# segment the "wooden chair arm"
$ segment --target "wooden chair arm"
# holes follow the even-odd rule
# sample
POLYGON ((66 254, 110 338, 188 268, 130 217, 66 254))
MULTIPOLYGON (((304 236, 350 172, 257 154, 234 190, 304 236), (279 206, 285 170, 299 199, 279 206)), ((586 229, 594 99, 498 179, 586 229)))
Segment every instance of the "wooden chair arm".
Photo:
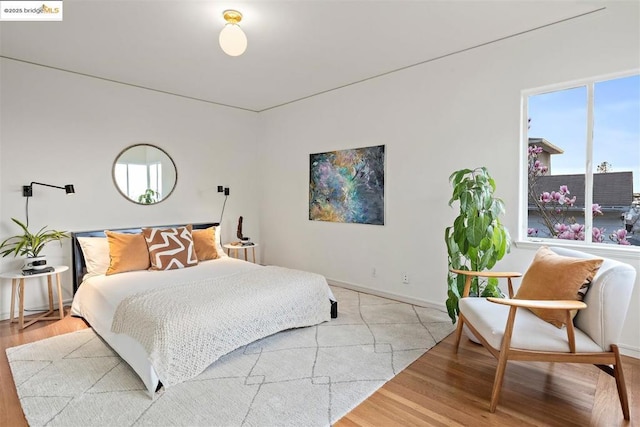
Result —
POLYGON ((521 307, 527 308, 550 309, 565 310, 565 321, 567 332, 567 336, 570 353, 576 353, 575 340, 575 333, 571 311, 583 309, 588 306, 583 302, 572 300, 533 300, 511 299, 488 297, 487 300, 494 303, 510 306, 510 313, 508 319, 506 328, 509 332, 506 344, 506 348, 510 347, 511 334, 513 327, 513 323, 515 319, 515 311, 521 307))
POLYGON ((466 270, 450 269, 450 271, 457 274, 461 274, 467 276, 471 276, 493 278, 491 277, 500 278, 510 278, 521 277, 523 273, 515 272, 506 272, 484 271, 472 271, 466 270))
POLYGON ((516 272, 507 272, 485 271, 472 271, 466 270, 450 269, 450 271, 456 274, 460 274, 466 276, 465 287, 463 293, 463 297, 467 297, 469 294, 472 277, 499 278, 506 278, 508 282, 508 287, 509 297, 512 298, 514 294, 513 291, 512 278, 522 277, 522 273, 516 272))
POLYGON ((584 302, 573 300, 537 300, 515 299, 488 297, 487 300, 498 304, 529 308, 551 309, 572 310, 580 310, 586 308, 587 306, 584 302))

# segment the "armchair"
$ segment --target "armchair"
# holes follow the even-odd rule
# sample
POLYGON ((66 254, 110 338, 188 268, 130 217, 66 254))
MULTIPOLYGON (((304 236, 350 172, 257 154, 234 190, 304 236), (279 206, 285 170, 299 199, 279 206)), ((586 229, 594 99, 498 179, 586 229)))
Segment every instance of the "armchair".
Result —
MULTIPOLYGON (((537 300, 513 299, 512 278, 519 277, 521 273, 479 272, 456 270, 451 271, 466 276, 463 298, 459 302, 459 321, 456 332, 456 354, 460 341, 463 325, 466 325, 484 347, 498 360, 491 397, 490 412, 495 412, 498 403, 507 363, 511 360, 554 362, 586 363, 595 365, 615 378, 624 419, 630 419, 628 399, 617 342, 621 333, 635 281, 636 271, 631 265, 605 258, 592 280, 583 302, 574 300, 537 300), (508 278, 509 298, 481 298, 469 297, 469 290, 473 277, 493 277, 508 278), (566 326, 559 328, 537 316, 530 309, 551 309, 565 320, 566 326), (572 320, 572 312, 576 309, 579 313, 572 320)), ((556 255, 584 259, 595 259, 592 255, 579 251, 556 247, 550 248, 556 255)))

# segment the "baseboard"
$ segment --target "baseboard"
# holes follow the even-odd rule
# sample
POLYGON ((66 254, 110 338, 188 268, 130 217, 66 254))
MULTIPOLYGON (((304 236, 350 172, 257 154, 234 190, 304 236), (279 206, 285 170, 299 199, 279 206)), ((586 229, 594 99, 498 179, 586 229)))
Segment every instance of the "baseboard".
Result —
MULTIPOLYGON (((414 298, 408 297, 387 292, 373 289, 354 284, 333 279, 327 279, 328 284, 364 293, 382 297, 423 307, 433 308, 446 311, 446 306, 444 303, 440 303, 414 298)), ((621 354, 638 359, 640 359, 640 348, 624 344, 618 344, 621 354)))
MULTIPOLYGON (((30 316, 28 315, 36 314, 39 312, 44 312, 48 311, 48 305, 49 304, 35 307, 29 307, 25 308, 25 316, 30 316)), ((4 312, 0 314, 0 320, 6 320, 10 318, 10 312, 4 312)), ((72 298, 67 300, 63 300, 63 306, 69 306, 72 302, 72 298)), ((55 300, 54 303, 54 309, 58 310, 57 309, 57 305, 55 300)), ((16 307, 15 316, 18 317, 18 311, 16 307)))
POLYGON ((620 351, 620 353, 626 356, 631 357, 636 359, 640 359, 640 348, 631 346, 624 344, 618 344, 618 347, 620 351))
POLYGON ((446 305, 443 303, 438 303, 417 298, 414 298, 383 291, 377 290, 346 282, 327 278, 327 282, 332 285, 364 293, 386 298, 393 300, 418 306, 437 309, 444 311, 446 311, 446 305))

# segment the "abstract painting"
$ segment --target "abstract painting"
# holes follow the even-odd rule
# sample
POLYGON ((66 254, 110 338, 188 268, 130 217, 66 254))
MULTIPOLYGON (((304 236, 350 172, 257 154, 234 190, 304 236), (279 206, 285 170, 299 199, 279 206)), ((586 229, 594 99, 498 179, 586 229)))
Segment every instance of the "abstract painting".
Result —
POLYGON ((384 225, 384 175, 385 145, 319 153, 310 155, 309 220, 384 225))

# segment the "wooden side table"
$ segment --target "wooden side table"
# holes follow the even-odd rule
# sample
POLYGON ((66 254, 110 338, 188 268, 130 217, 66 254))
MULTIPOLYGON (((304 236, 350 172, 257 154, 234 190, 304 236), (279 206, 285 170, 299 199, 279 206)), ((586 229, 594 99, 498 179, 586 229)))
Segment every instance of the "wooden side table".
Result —
POLYGON ((240 245, 224 244, 223 247, 227 250, 227 254, 232 257, 231 252, 233 249, 234 253, 233 257, 238 258, 239 256, 239 250, 244 249, 244 257, 245 261, 248 261, 248 257, 247 255, 248 249, 252 249, 252 255, 253 263, 257 262, 256 261, 255 254, 255 248, 259 245, 255 243, 252 245, 244 246, 240 245))
POLYGON ((30 275, 23 275, 21 270, 17 270, 0 273, 0 279, 12 279, 10 318, 10 323, 17 321, 21 329, 41 320, 62 320, 64 317, 64 309, 62 299, 62 294, 60 273, 68 270, 68 266, 55 266, 54 271, 30 275), (44 278, 45 276, 47 279, 49 302, 49 310, 25 323, 24 320, 24 301, 25 283, 27 279, 38 278, 44 278), (53 300, 52 277, 56 276, 57 291, 58 299, 59 317, 55 316, 51 316, 54 311, 53 300), (14 320, 15 308, 16 291, 18 291, 19 297, 19 307, 18 318, 14 320))

